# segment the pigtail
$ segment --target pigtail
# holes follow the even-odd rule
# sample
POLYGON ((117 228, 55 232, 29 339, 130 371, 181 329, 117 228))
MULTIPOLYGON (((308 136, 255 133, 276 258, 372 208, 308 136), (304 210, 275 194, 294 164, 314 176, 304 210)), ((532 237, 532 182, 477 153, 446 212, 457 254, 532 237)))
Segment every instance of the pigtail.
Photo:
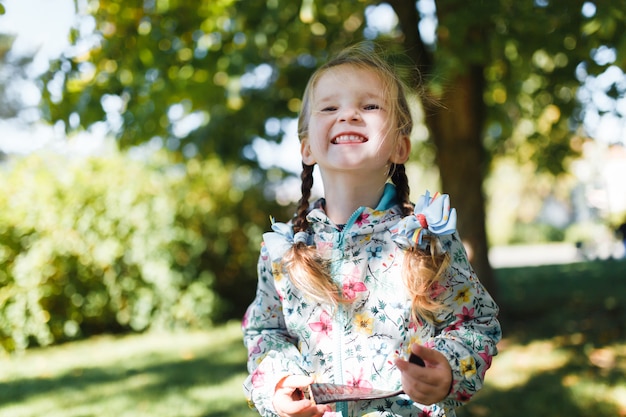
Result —
POLYGON ((302 163, 301 184, 301 199, 299 200, 295 218, 293 220, 294 233, 308 230, 308 222, 306 218, 309 208, 309 201, 313 184, 313 174, 314 166, 302 163))
MULTIPOLYGON (((417 247, 412 247, 406 251, 402 272, 402 276, 409 294, 412 300, 413 320, 417 322, 419 316, 433 323, 437 322, 436 317, 444 305, 435 298, 436 285, 449 265, 449 255, 445 252, 440 251, 436 236, 423 236, 431 243, 427 246, 428 252, 417 247)), ((394 165, 391 178, 395 186, 400 205, 405 216, 413 214, 413 206, 409 198, 410 190, 404 164, 394 165)))
MULTIPOLYGON (((313 300, 320 303, 336 305, 340 299, 340 292, 332 280, 328 262, 321 258, 314 246, 308 246, 304 241, 296 241, 283 257, 283 265, 289 274, 294 285, 306 294, 313 300)), ((309 200, 313 183, 313 172, 314 166, 303 164, 301 179, 302 183, 301 188, 302 196, 299 202, 295 217, 292 221, 294 233, 307 231, 309 227, 307 216, 309 209, 309 200)))
POLYGON ((443 304, 435 298, 437 284, 449 264, 449 255, 446 253, 436 253, 435 247, 438 246, 432 241, 430 247, 430 253, 425 252, 415 247, 407 250, 403 265, 402 275, 409 294, 412 299, 413 320, 419 323, 419 316, 432 323, 437 323, 436 317, 443 307, 443 304))
POLYGON ((413 214, 413 205, 410 201, 410 189, 408 180, 404 164, 393 164, 392 167, 391 179, 396 188, 397 197, 402 208, 403 214, 405 216, 413 214))

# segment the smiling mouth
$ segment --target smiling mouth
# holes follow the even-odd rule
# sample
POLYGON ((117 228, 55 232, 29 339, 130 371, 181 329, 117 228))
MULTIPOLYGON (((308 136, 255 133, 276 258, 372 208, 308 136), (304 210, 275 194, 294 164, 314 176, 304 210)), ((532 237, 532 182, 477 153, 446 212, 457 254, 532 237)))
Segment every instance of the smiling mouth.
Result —
POLYGON ((348 134, 350 135, 340 135, 332 139, 331 142, 333 144, 343 144, 364 143, 368 141, 369 140, 365 137, 360 135, 348 134))

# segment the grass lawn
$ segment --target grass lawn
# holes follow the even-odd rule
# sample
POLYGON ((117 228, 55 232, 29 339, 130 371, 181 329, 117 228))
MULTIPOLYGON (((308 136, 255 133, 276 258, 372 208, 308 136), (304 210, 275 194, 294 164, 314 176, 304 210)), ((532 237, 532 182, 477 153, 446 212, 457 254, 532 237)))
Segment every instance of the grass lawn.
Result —
MULTIPOLYGON (((497 270, 504 337, 484 388, 469 405, 459 410, 459 417, 520 417, 524 416, 611 417, 626 416, 626 262, 607 261, 587 263, 497 270)), ((0 417, 249 417, 258 415, 248 408, 242 393, 241 384, 246 375, 245 356, 238 322, 232 322, 209 331, 168 334, 129 335, 120 337, 104 336, 42 349, 32 349, 21 355, 0 358, 0 417)))
POLYGON ((173 334, 149 334, 118 337, 104 336, 47 348, 29 350, 23 355, 0 359, 0 417, 182 417, 255 416, 244 399, 241 384, 246 375, 246 353, 241 341, 240 323, 233 322, 210 331, 173 334))

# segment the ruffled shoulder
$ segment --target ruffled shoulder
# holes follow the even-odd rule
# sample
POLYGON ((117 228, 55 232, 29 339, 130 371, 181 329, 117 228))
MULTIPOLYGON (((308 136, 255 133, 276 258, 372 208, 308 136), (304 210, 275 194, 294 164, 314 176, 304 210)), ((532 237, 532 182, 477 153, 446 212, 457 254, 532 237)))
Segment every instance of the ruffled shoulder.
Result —
POLYGON ((436 236, 451 235, 456 232, 456 227, 457 217, 456 210, 450 206, 450 199, 448 195, 435 193, 431 198, 428 190, 426 193, 420 197, 415 206, 413 214, 405 217, 397 223, 395 227, 390 230, 392 239, 400 248, 405 249, 416 247, 424 250, 427 246, 427 242, 422 238, 426 235, 436 236))
POLYGON ((307 232, 298 232, 294 234, 293 225, 290 223, 285 223, 275 222, 273 218, 271 218, 272 225, 271 226, 272 231, 263 234, 263 240, 266 248, 272 260, 280 259, 295 243, 301 242, 311 246, 312 243, 312 235, 307 232))

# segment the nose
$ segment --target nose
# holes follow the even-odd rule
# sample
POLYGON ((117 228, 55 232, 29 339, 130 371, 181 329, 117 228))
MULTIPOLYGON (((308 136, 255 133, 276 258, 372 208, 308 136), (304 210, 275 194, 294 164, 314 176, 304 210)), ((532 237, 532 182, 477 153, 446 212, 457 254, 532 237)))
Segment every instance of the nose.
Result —
POLYGON ((357 108, 353 107, 347 107, 340 111, 339 114, 339 121, 344 121, 342 122, 351 121, 359 121, 361 120, 361 116, 357 108))

